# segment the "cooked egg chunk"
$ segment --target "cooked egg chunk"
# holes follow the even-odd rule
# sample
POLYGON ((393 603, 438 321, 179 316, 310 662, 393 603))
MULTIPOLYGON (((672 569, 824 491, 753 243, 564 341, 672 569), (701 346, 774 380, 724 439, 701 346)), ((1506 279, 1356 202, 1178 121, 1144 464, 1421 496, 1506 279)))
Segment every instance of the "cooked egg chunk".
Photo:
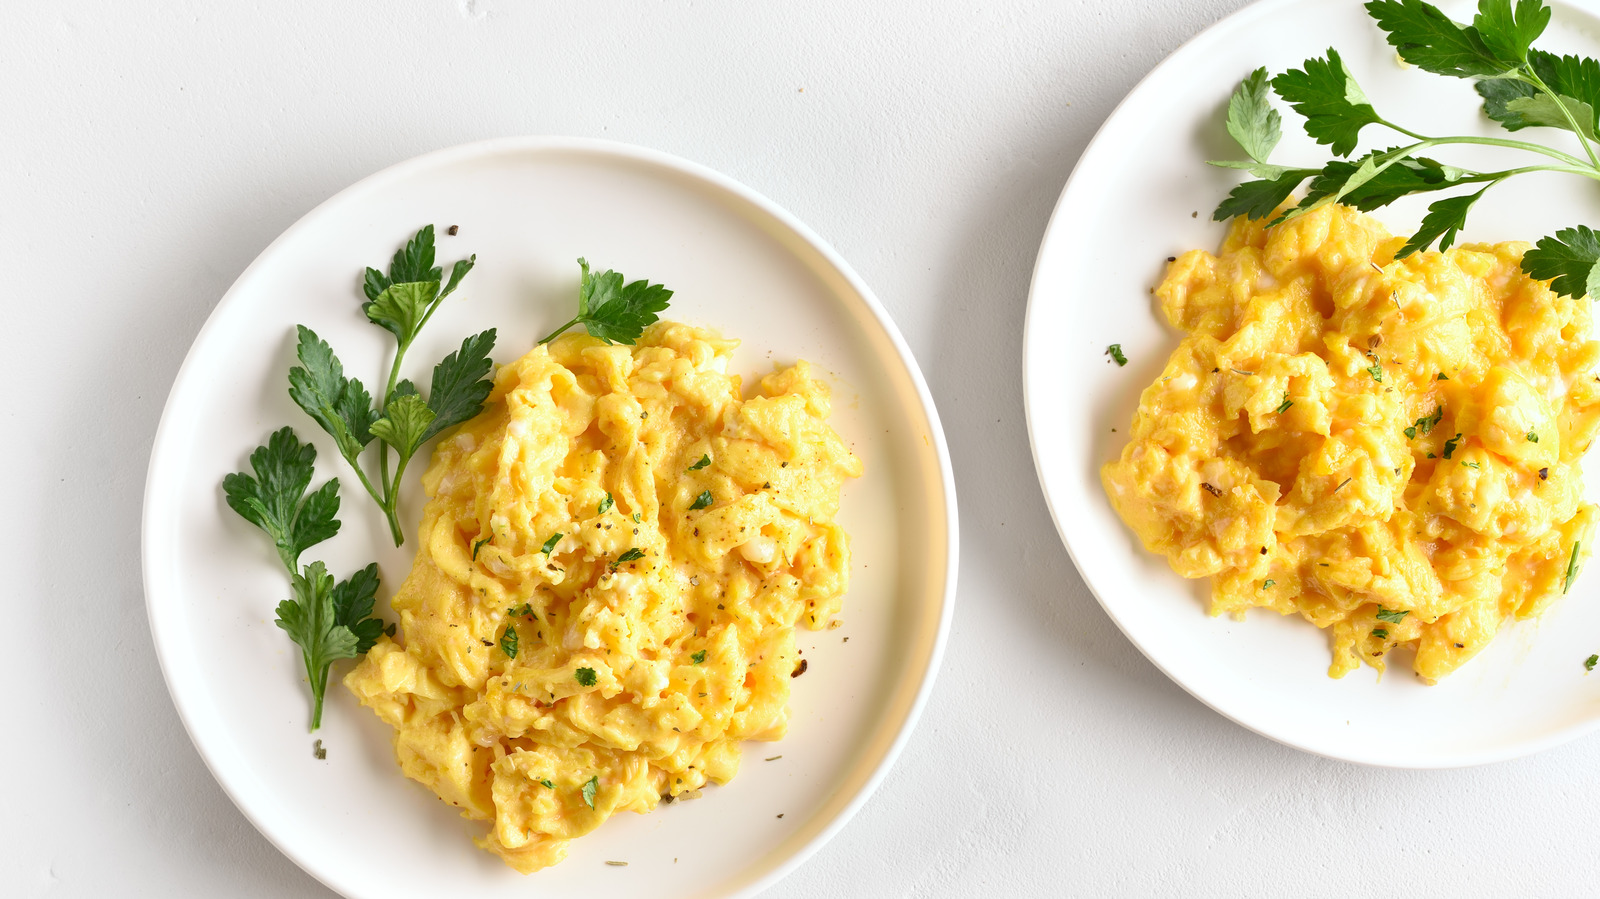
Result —
POLYGON ((1590 300, 1561 297, 1519 270, 1525 244, 1470 245, 1394 259, 1404 241, 1353 208, 1327 206, 1277 226, 1237 219, 1218 255, 1193 250, 1171 262, 1157 295, 1169 323, 1187 333, 1156 382, 1143 391, 1128 445, 1101 473, 1112 505, 1150 551, 1165 555, 1179 575, 1212 578, 1211 613, 1241 615, 1252 606, 1299 614, 1330 633, 1335 678, 1367 663, 1382 671, 1396 649, 1410 650, 1415 673, 1433 683, 1481 651, 1508 617, 1531 618, 1564 593, 1589 552, 1597 509, 1584 501, 1579 461, 1600 424, 1600 344, 1591 340, 1590 300))
POLYGON ((829 391, 804 362, 764 377, 755 396, 742 399, 740 378, 726 373, 735 341, 679 324, 658 323, 633 348, 570 334, 500 369, 485 410, 440 444, 423 482, 428 495, 414 567, 392 601, 402 629, 400 641, 381 640, 344 682, 391 727, 401 770, 473 819, 490 823, 479 843, 525 874, 562 860, 570 840, 594 829, 617 811, 649 812, 659 802, 735 776, 742 740, 783 737, 791 677, 799 664, 793 625, 821 628, 839 611, 850 570, 849 536, 834 522, 845 480, 860 476, 863 467, 828 424, 829 391))

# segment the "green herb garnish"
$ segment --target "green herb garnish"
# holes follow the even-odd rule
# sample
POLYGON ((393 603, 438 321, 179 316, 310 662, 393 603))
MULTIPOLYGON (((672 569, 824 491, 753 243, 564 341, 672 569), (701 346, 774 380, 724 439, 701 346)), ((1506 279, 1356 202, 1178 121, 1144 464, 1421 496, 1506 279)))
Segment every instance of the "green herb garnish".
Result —
POLYGON ((707 650, 702 649, 691 654, 691 658, 694 664, 698 665, 703 663, 707 655, 707 650))
POLYGON ((1107 347, 1105 353, 1113 359, 1119 367, 1125 366, 1128 360, 1124 354, 1120 344, 1112 344, 1107 347))
POLYGON ((581 275, 578 302, 578 315, 539 341, 540 344, 547 343, 574 326, 582 325, 590 335, 609 343, 634 344, 642 335, 644 328, 658 320, 658 313, 667 308, 674 292, 659 284, 650 284, 645 279, 626 283, 622 274, 609 270, 593 275, 585 259, 580 258, 581 275))
POLYGON ((700 510, 708 507, 713 504, 714 500, 712 494, 709 490, 705 490, 697 496, 689 508, 690 511, 700 510))
POLYGON ((363 289, 368 301, 361 306, 368 319, 394 336, 397 346, 384 392, 374 399, 358 379, 346 377, 342 365, 330 346, 308 328, 297 325, 299 366, 291 368, 289 393, 294 402, 333 437, 340 453, 385 515, 396 547, 405 541, 397 516, 399 488, 406 466, 422 444, 447 429, 477 415, 493 384, 486 378, 493 364, 489 357, 497 334, 493 328, 471 337, 434 367, 428 396, 425 400, 414 383, 399 378, 405 354, 429 319, 475 264, 475 257, 455 262, 447 282, 434 262, 434 229, 428 224, 395 253, 387 274, 366 268, 363 289), (378 442, 378 479, 375 485, 358 459, 375 438, 378 442), (389 449, 396 451, 397 461, 391 477, 389 449))
POLYGON ((519 649, 519 634, 512 623, 507 623, 499 641, 499 647, 508 658, 516 659, 519 649))
POLYGON ((1289 395, 1285 391, 1282 403, 1276 408, 1275 412, 1280 415, 1285 412, 1294 405, 1293 401, 1289 399, 1289 395))
POLYGON ((514 617, 536 617, 536 614, 531 606, 531 603, 525 602, 521 606, 511 607, 507 609, 507 614, 514 617))
POLYGON ((1401 623, 1410 612, 1409 610, 1398 610, 1392 611, 1380 607, 1376 616, 1378 620, 1396 624, 1401 623))
POLYGON ((1572 548, 1566 573, 1563 591, 1564 594, 1568 592, 1578 571, 1578 565, 1577 563, 1580 545, 1580 541, 1575 540, 1572 548))
POLYGON ((590 780, 584 783, 581 789, 581 795, 585 804, 592 809, 594 808, 594 802, 598 786, 598 776, 592 776, 590 780))
POLYGON ((1593 671, 1597 664, 1600 663, 1600 654, 1593 654, 1585 660, 1584 665, 1586 671, 1593 671))
MULTIPOLYGON (((1404 61, 1432 74, 1473 80, 1487 116, 1511 132, 1539 126, 1568 131, 1582 150, 1579 156, 1548 145, 1503 137, 1429 136, 1389 121, 1380 114, 1335 49, 1270 79, 1262 68, 1242 80, 1229 102, 1226 126, 1248 159, 1211 164, 1248 171, 1255 179, 1237 186, 1215 210, 1214 219, 1274 217, 1271 225, 1337 201, 1370 212, 1411 194, 1466 189, 1432 203, 1417 230, 1395 256, 1401 258, 1434 245, 1447 250, 1455 241, 1474 205, 1488 189, 1525 172, 1560 172, 1600 181, 1600 61, 1572 56, 1558 56, 1531 46, 1549 24, 1551 11, 1536 0, 1481 0, 1471 25, 1460 25, 1423 0, 1372 0, 1365 8, 1404 61), (1280 118, 1269 99, 1268 85, 1304 119, 1305 133, 1339 157, 1316 168, 1286 167, 1268 161, 1281 136, 1280 118), (1460 145, 1488 145, 1533 155, 1528 164, 1487 172, 1449 165, 1428 157, 1435 149, 1460 145), (1373 124, 1404 137, 1401 145, 1354 155, 1362 131, 1373 124), (1279 206, 1309 178, 1307 193, 1296 205, 1280 214, 1279 206)), ((1522 257, 1521 269, 1533 279, 1548 280, 1556 293, 1574 297, 1600 293, 1600 234, 1581 224, 1542 239, 1522 257)))
POLYGON ((708 454, 704 454, 699 460, 687 469, 691 471, 695 471, 703 469, 707 467, 711 464, 711 460, 708 454))
POLYGON ((596 515, 602 515, 614 507, 614 501, 611 494, 607 492, 603 500, 598 505, 596 515))
POLYGON ((1452 453, 1457 449, 1462 436, 1459 432, 1454 436, 1445 442, 1442 452, 1442 457, 1447 460, 1451 458, 1452 453))
POLYGON ((560 542, 564 535, 561 533, 553 533, 542 545, 540 551, 548 557, 560 542))
POLYGON ((385 629, 381 619, 366 617, 371 613, 378 580, 376 564, 371 564, 337 585, 321 561, 316 561, 292 576, 294 598, 283 601, 277 606, 275 623, 301 648, 306 674, 312 689, 314 704, 310 730, 318 730, 329 671, 334 661, 358 657, 371 648, 385 629))
POLYGON ((555 788, 553 782, 547 778, 539 780, 539 783, 547 788, 551 789, 555 788))
POLYGON ((1276 581, 1270 578, 1263 581, 1262 589, 1267 589, 1276 585, 1276 581))
POLYGON ((1526 440, 1529 442, 1538 443, 1540 439, 1535 431, 1529 431, 1526 436, 1526 440))
POLYGON ((1383 379, 1383 370, 1380 361, 1375 357, 1373 357, 1373 364, 1365 370, 1366 370, 1375 382, 1382 383, 1383 379))
POLYGON ((492 541, 492 537, 486 537, 473 542, 471 552, 471 560, 475 561, 478 554, 482 547, 488 544, 492 541))
POLYGON ((585 687, 594 686, 597 681, 597 674, 595 669, 588 667, 580 667, 575 670, 575 678, 578 684, 585 687))
POLYGON ((271 435, 267 443, 253 451, 249 458, 253 474, 235 473, 225 476, 222 483, 228 506, 272 537, 280 559, 291 574, 297 570, 299 557, 306 549, 335 535, 341 525, 335 517, 340 505, 337 478, 330 479, 308 497, 304 495, 314 474, 315 448, 309 443, 301 444, 291 428, 284 427, 271 435))
POLYGON ((635 547, 628 550, 619 556, 617 560, 619 564, 638 560, 644 558, 645 553, 642 549, 635 547))
POLYGON ((1408 439, 1415 439, 1418 433, 1427 436, 1442 419, 1443 407, 1441 403, 1432 414, 1416 420, 1412 426, 1405 428, 1404 432, 1408 439))
POLYGON ((1376 628, 1371 631, 1371 636, 1375 638, 1384 639, 1388 638, 1388 630, 1384 628, 1376 628))
POLYGON ((315 448, 301 443, 289 427, 277 431, 250 455, 251 473, 231 473, 221 483, 229 506, 272 538, 280 559, 291 578, 292 597, 277 605, 275 623, 299 646, 313 700, 310 731, 318 730, 331 663, 365 653, 383 633, 393 634, 393 628, 371 614, 379 579, 376 564, 370 564, 337 585, 320 560, 300 569, 298 559, 305 550, 339 532, 337 479, 331 479, 307 497, 306 491, 314 474, 315 448))

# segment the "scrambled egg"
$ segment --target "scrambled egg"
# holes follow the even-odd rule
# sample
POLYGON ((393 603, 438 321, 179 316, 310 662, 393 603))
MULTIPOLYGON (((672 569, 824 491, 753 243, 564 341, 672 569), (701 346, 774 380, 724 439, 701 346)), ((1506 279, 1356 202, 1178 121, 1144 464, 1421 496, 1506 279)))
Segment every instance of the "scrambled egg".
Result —
POLYGON ((1600 425, 1600 345, 1590 339, 1590 302, 1560 297, 1518 269, 1525 244, 1472 245, 1393 260, 1404 241, 1354 209, 1331 205, 1270 229, 1259 222, 1236 220, 1218 256, 1195 249, 1172 261, 1156 294, 1170 323, 1188 333, 1156 382, 1143 391, 1129 444, 1101 476, 1115 509, 1151 552, 1162 553, 1185 578, 1212 577, 1211 613, 1241 615, 1251 606, 1298 614, 1331 633, 1331 676, 1340 677, 1366 662, 1383 671, 1385 656, 1402 647, 1414 650, 1413 670, 1432 683, 1482 650, 1508 616, 1531 618, 1566 591, 1592 544, 1596 507, 1583 502, 1579 460, 1600 425))
POLYGON ((725 373, 736 340, 665 321, 649 328, 636 347, 606 344, 586 335, 570 334, 500 369, 484 412, 439 445, 423 483, 428 495, 414 567, 393 600, 404 639, 379 641, 344 683, 391 726, 400 767, 471 819, 492 822, 479 844, 525 874, 561 861, 569 843, 620 810, 640 812, 735 776, 742 741, 779 739, 785 731, 790 679, 805 667, 793 640, 795 622, 819 629, 840 609, 850 566, 849 537, 834 521, 844 480, 860 476, 863 467, 828 424, 829 392, 803 362, 762 378, 758 395, 742 401, 740 378, 725 373))

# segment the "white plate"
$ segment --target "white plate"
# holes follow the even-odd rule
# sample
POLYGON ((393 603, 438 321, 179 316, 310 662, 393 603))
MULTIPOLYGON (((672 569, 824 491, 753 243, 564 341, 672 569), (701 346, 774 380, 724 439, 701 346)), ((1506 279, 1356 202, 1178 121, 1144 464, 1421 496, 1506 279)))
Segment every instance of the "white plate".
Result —
MULTIPOLYGON (((1493 134, 1469 83, 1403 68, 1361 6, 1348 0, 1266 0, 1226 19, 1172 54, 1126 97, 1086 150, 1059 201, 1040 249, 1030 295, 1025 341, 1026 407, 1039 477, 1059 531, 1085 580, 1126 635, 1161 669, 1203 702, 1248 728, 1300 749, 1355 762, 1406 767, 1462 766, 1514 757, 1560 743, 1600 725, 1600 677, 1585 677, 1582 661, 1600 648, 1600 571, 1589 573, 1539 621, 1509 627, 1478 657, 1435 687, 1422 685, 1400 659, 1380 682, 1371 668, 1331 680, 1327 637, 1303 619, 1254 610, 1243 623, 1205 615, 1206 582, 1187 582, 1142 548, 1110 507, 1099 481, 1098 468, 1121 453, 1140 391, 1158 375, 1181 335, 1161 323, 1149 292, 1163 275, 1166 257, 1196 247, 1216 252, 1226 229, 1209 215, 1240 175, 1204 165, 1204 159, 1241 158, 1222 125, 1227 99, 1240 78, 1263 64, 1275 74, 1335 46, 1382 115, 1427 134, 1493 134), (1103 352, 1119 342, 1131 361, 1118 369, 1103 352)), ((1600 200, 1590 188, 1538 175, 1489 192, 1473 212, 1465 240, 1533 240, 1561 227, 1600 220, 1600 200)), ((1594 55, 1600 46, 1593 17, 1560 5, 1541 48, 1594 55)), ((1305 137, 1293 112, 1278 100, 1287 135, 1272 161, 1316 166, 1331 156, 1305 137)), ((1412 198, 1377 215, 1397 232, 1417 225, 1429 199, 1412 198)), ((1459 22, 1471 20, 1473 6, 1449 2, 1442 8, 1459 22)), ((1363 148, 1392 137, 1371 126, 1363 134, 1363 148)), ((1447 161, 1480 158, 1446 148, 1436 155, 1447 161)), ((1588 482, 1593 500, 1599 471, 1588 482)))
POLYGON ((349 896, 702 896, 750 893, 775 881, 839 829, 885 775, 928 694, 949 624, 955 583, 957 523, 950 465, 934 407, 913 358, 871 292, 821 239, 770 201, 710 170, 657 152, 597 141, 520 138, 455 147, 396 165, 345 190, 304 217, 263 252, 223 298, 196 340, 172 390, 153 449, 144 514, 145 587, 152 630, 168 686, 192 739, 218 781, 262 833, 316 878, 349 896), (342 533, 307 553, 341 576, 375 558, 383 569, 380 611, 409 568, 422 501, 415 477, 405 488, 406 547, 394 549, 377 512, 324 435, 286 396, 297 322, 327 338, 351 372, 372 385, 386 369, 392 339, 360 313, 359 271, 381 265, 415 229, 430 221, 438 227, 441 264, 476 252, 479 265, 438 312, 408 356, 408 375, 423 382, 432 364, 471 333, 497 326, 496 361, 509 362, 571 314, 580 257, 675 289, 670 316, 744 339, 734 365, 749 376, 802 357, 833 374, 836 427, 866 463, 866 476, 847 486, 840 520, 852 535, 855 564, 839 630, 799 633, 810 670, 793 683, 790 736, 776 744, 747 744, 743 769, 732 783, 645 816, 623 813, 573 845, 565 863, 524 878, 469 842, 483 830, 401 775, 391 753, 390 730, 337 683, 350 663, 336 664, 320 733, 327 761, 314 760, 299 651, 271 621, 288 584, 266 538, 225 506, 219 484, 271 431, 287 423, 318 446, 318 479, 340 476, 342 533))

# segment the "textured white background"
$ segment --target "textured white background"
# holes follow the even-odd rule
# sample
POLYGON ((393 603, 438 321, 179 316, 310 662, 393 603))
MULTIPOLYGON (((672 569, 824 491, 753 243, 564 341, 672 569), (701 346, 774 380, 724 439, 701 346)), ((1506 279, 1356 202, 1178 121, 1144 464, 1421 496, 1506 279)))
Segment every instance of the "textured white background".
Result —
POLYGON ((1081 584, 1039 499, 1022 416, 1019 351, 1029 272, 1047 216, 1078 154, 1124 92, 1178 44, 1242 4, 1237 0, 1153 0, 1138 5, 1077 0, 992 0, 982 3, 513 2, 502 0, 222 3, 0 2, 0 266, 10 278, 0 336, 0 463, 10 491, 0 529, 7 592, 0 673, 11 712, 0 736, 0 893, 25 896, 328 896, 263 840, 212 781, 182 730, 153 656, 140 583, 139 514, 148 453, 166 393, 188 346, 218 297, 265 244, 311 207, 361 176, 418 153, 479 138, 526 133, 603 137, 652 146, 720 169, 789 208, 850 260, 895 317, 923 366, 948 430, 962 505, 962 572, 953 633, 935 693, 906 752, 871 803, 835 840, 767 895, 778 897, 1032 895, 1594 894, 1600 881, 1593 812, 1600 807, 1600 742, 1592 738, 1525 760, 1465 771, 1422 773, 1365 769, 1304 755, 1244 731, 1191 700, 1126 643, 1081 584))

